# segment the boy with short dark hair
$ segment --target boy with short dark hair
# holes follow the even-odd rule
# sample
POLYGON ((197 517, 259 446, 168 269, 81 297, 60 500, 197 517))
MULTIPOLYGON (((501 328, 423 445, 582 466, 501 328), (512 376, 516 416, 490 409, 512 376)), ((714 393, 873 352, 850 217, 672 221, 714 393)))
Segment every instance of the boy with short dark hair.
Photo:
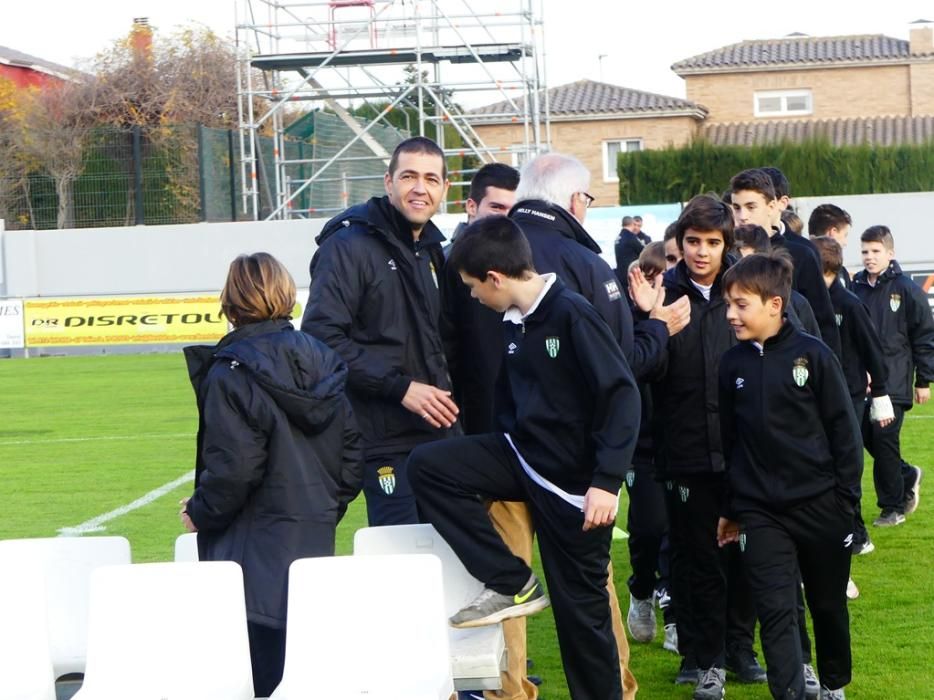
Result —
MULTIPOLYGON (((817 206, 812 212, 808 221, 808 232, 812 241, 819 237, 828 236, 837 242, 842 248, 846 248, 848 237, 852 223, 850 215, 840 207, 829 203, 817 206)), ((842 285, 848 290, 851 286, 851 278, 845 267, 841 264, 838 276, 842 285)))
POLYGON ((568 290, 555 274, 537 275, 533 266, 530 245, 514 220, 489 216, 467 227, 455 243, 449 260, 477 300, 504 314, 503 364, 497 383, 495 419, 497 432, 446 440, 412 453, 408 467, 422 518, 433 524, 469 570, 485 587, 480 596, 450 619, 456 627, 480 626, 536 612, 549 604, 529 567, 506 547, 487 515, 484 500, 526 501, 531 509, 553 606, 560 648, 572 698, 618 700, 623 696, 619 661, 606 588, 612 525, 618 505, 618 493, 634 451, 640 420, 638 391, 623 352, 606 323, 584 298, 568 290))
MULTIPOLYGON (((751 224, 736 227, 735 232, 736 249, 742 257, 757 253, 767 254, 771 250, 771 246, 768 235, 763 227, 751 224)), ((789 316, 803 331, 821 339, 820 329, 814 316, 813 311, 805 297, 792 289, 788 310, 789 316)))
POLYGON ((879 527, 900 525, 918 507, 922 470, 903 461, 900 451, 899 435, 905 412, 912 408, 913 401, 922 404, 930 399, 929 383, 934 379, 934 320, 925 294, 908 276, 904 275, 895 257, 894 237, 887 226, 870 226, 861 236, 863 269, 853 277, 853 291, 866 306, 878 331, 888 372, 887 387, 894 409, 895 421, 885 426, 863 419, 863 438, 867 449, 874 458, 873 473, 880 515, 873 524, 879 527))
MULTIPOLYGON (((871 390, 870 420, 880 423, 880 427, 885 427, 895 419, 892 404, 887 392, 886 384, 888 375, 885 365, 880 339, 865 307, 853 293, 844 288, 839 279, 839 272, 842 267, 842 248, 838 242, 827 235, 812 239, 821 255, 824 278, 830 293, 841 335, 842 354, 841 363, 858 423, 862 425, 866 408, 867 388, 871 390), (867 372, 871 379, 871 384, 867 384, 867 372)), ((853 549, 854 554, 870 553, 874 548, 861 516, 860 505, 857 501, 853 549)))
POLYGON ((755 614, 749 609, 736 617, 746 620, 746 625, 732 625, 728 635, 728 592, 733 583, 727 553, 718 550, 714 541, 724 486, 722 452, 717 408, 716 378, 721 355, 736 342, 726 320, 720 279, 733 260, 727 254, 733 247, 733 219, 730 207, 715 197, 701 194, 688 203, 676 223, 676 239, 684 259, 663 276, 667 300, 687 296, 691 302, 690 324, 667 343, 664 368, 653 385, 655 464, 656 478, 666 483, 665 497, 669 518, 672 599, 675 609, 681 666, 676 683, 695 684, 694 700, 719 700, 723 694, 727 665, 748 681, 765 680, 751 648, 755 614))
POLYGON ((736 225, 755 224, 764 228, 770 237, 770 243, 773 248, 784 248, 791 255, 793 264, 793 287, 807 299, 813 311, 821 332, 821 339, 840 357, 840 342, 828 293, 821 274, 819 258, 816 251, 804 237, 793 234, 787 234, 780 216, 788 201, 787 179, 775 168, 744 170, 731 179, 732 203, 736 225), (780 196, 776 190, 775 179, 784 189, 780 196), (770 175, 766 170, 778 172, 770 175))
POLYGON ((859 497, 859 474, 862 456, 858 427, 840 364, 826 345, 798 330, 783 317, 791 289, 792 267, 788 259, 756 254, 742 259, 723 276, 728 321, 740 343, 724 354, 719 371, 719 403, 728 486, 717 534, 719 545, 739 542, 760 622, 770 690, 774 699, 806 696, 796 594, 799 570, 813 619, 817 650, 821 700, 842 700, 852 674, 846 588, 849 575, 854 505, 859 497))

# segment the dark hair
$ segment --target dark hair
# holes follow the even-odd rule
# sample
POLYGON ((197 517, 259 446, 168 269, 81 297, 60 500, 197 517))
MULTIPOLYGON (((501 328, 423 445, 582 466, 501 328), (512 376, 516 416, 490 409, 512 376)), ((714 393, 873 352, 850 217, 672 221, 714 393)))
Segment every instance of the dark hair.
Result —
POLYGON ((495 162, 484 165, 476 172, 471 181, 468 197, 478 204, 485 198, 488 186, 511 191, 517 190, 519 180, 519 171, 507 164, 495 162))
POLYGON ((797 214, 790 209, 787 209, 782 212, 781 217, 782 222, 784 223, 786 228, 796 234, 802 234, 804 226, 803 222, 797 214))
POLYGON ((723 235, 725 251, 729 251, 733 246, 734 236, 734 221, 732 212, 730 207, 713 195, 697 195, 690 200, 675 223, 677 246, 683 250, 683 241, 685 232, 690 228, 700 232, 719 231, 723 235))
POLYGON ((643 222, 643 218, 639 215, 634 215, 636 216, 632 217, 634 222, 643 222))
POLYGON ((881 243, 889 250, 894 250, 894 239, 893 235, 888 227, 884 225, 875 225, 866 229, 861 236, 861 242, 877 242, 881 243))
POLYGON ((677 237, 677 220, 668 225, 665 230, 663 238, 663 241, 667 241, 673 239, 677 237))
POLYGON ((790 197, 790 183, 782 171, 775 167, 768 166, 760 168, 769 177, 772 182, 777 200, 783 197, 790 197))
POLYGON ((837 275, 843 265, 843 251, 841 245, 830 236, 820 236, 811 238, 820 255, 823 274, 830 274, 837 275))
POLYGON ((514 279, 522 279, 529 273, 535 272, 531 249, 527 239, 518 225, 506 216, 489 216, 478 220, 464 228, 456 239, 447 262, 457 272, 463 272, 470 276, 480 280, 485 280, 489 271, 495 271, 514 279))
POLYGON ((240 255, 231 262, 224 287, 220 294, 221 310, 235 327, 270 319, 290 319, 296 303, 296 288, 293 279, 282 263, 268 253, 259 252, 249 255, 240 255))
POLYGON ((621 224, 623 227, 631 225, 634 221, 634 217, 627 215, 622 218, 622 224, 621 224))
POLYGON ((731 188, 727 188, 721 195, 721 200, 728 205, 732 206, 732 194, 733 190, 731 188))
POLYGON ((728 294, 733 287, 738 287, 759 296, 763 303, 776 296, 782 298, 782 310, 787 309, 792 286, 793 266, 791 259, 784 250, 778 250, 765 254, 754 254, 743 258, 733 265, 724 273, 721 284, 724 294, 728 294))
POLYGON ((645 277, 650 280, 655 276, 665 272, 667 266, 666 261, 663 242, 656 241, 647 244, 640 254, 638 260, 638 264, 645 277))
POLYGON ((752 249, 754 253, 768 253, 771 249, 771 245, 769 235, 763 227, 753 224, 747 224, 736 227, 734 232, 736 248, 748 247, 752 249))
POLYGON ((825 236, 831 228, 835 228, 839 229, 846 225, 852 225, 852 220, 849 214, 841 208, 832 204, 821 204, 814 209, 810 215, 808 222, 808 232, 811 237, 825 236))
POLYGON ((758 192, 764 196, 767 202, 777 199, 776 192, 773 182, 767 173, 760 169, 747 169, 737 174, 731 179, 730 186, 731 194, 737 192, 746 190, 758 192))
POLYGON ((393 152, 389 165, 388 170, 390 176, 394 175, 398 167, 399 156, 404 153, 411 153, 435 155, 441 158, 442 166, 442 178, 447 179, 447 168, 445 156, 443 151, 436 142, 426 137, 420 136, 416 136, 405 140, 398 144, 393 152))

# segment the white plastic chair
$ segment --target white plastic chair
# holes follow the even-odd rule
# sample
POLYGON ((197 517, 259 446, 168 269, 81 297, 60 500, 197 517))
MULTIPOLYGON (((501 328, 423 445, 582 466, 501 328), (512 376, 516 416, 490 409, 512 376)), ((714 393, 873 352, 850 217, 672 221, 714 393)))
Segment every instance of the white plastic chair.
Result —
MULTIPOLYGON (((377 554, 433 554, 441 560, 442 566, 446 615, 451 616, 473 600, 483 588, 483 584, 469 573, 451 548, 430 524, 405 525, 365 528, 356 531, 354 539, 354 554, 372 555, 377 554)), ((455 686, 457 690, 492 690, 501 688, 500 672, 504 665, 505 645, 501 623, 478 628, 464 629, 448 628, 450 650, 455 686)))
POLYGON ((74 700, 253 700, 253 692, 242 573, 238 564, 231 562, 141 564, 100 568, 92 573, 87 665, 84 683, 74 700))
POLYGON ((43 564, 40 558, 19 557, 15 564, 10 558, 3 562, 3 574, 0 578, 0 700, 55 700, 55 678, 51 659, 46 614, 46 600, 43 564))
POLYGON ((270 700, 305 700, 312 697, 346 700, 448 700, 454 689, 451 672, 446 621, 443 602, 441 563, 436 557, 419 555, 308 558, 294 561, 290 568, 285 669, 282 681, 270 700))
POLYGON ((178 536, 175 541, 174 550, 174 561, 179 563, 184 562, 195 562, 199 561, 199 556, 197 544, 197 533, 185 533, 178 536))
POLYGON ((49 643, 55 678, 71 673, 84 673, 87 645, 87 626, 90 574, 97 568, 104 565, 129 564, 131 560, 130 545, 126 537, 102 536, 21 539, 0 541, 0 569, 5 571, 12 562, 26 558, 35 558, 44 572, 49 643))

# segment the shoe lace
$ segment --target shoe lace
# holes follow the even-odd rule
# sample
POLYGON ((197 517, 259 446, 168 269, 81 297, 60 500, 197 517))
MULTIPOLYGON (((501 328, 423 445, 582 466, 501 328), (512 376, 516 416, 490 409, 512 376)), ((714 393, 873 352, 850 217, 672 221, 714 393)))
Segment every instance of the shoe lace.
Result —
POLYGON ((700 682, 701 687, 706 688, 716 687, 717 686, 722 685, 722 682, 719 669, 715 667, 711 667, 705 671, 700 682))
POLYGON ((809 685, 817 685, 817 677, 815 672, 813 668, 810 664, 804 664, 804 673, 805 683, 809 685))
POLYGON ((633 606, 639 616, 648 616, 654 608, 652 599, 647 599, 643 600, 639 599, 634 599, 634 604, 633 606))

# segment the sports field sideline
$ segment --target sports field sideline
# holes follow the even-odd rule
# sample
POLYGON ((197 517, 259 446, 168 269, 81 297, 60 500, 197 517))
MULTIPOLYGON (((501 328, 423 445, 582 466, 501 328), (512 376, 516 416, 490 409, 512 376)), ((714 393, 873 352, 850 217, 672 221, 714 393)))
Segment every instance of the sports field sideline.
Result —
MULTIPOLYGON (((177 517, 179 499, 190 494, 197 417, 181 352, 163 355, 74 357, 0 360, 0 468, 4 505, 0 523, 0 539, 94 532, 123 535, 131 541, 134 562, 170 560, 175 537, 183 531, 177 517)), ((901 700, 934 697, 934 492, 927 486, 918 511, 904 525, 882 531, 869 526, 877 551, 854 559, 853 574, 862 596, 850 604, 855 677, 846 694, 852 700, 901 700)), ((632 668, 640 684, 640 699, 690 698, 692 688, 672 685, 678 657, 661 649, 661 634, 651 645, 632 645, 632 668)), ((550 612, 529 619, 529 655, 543 680, 542 700, 568 700, 550 612)), ((902 435, 902 452, 909 461, 931 471, 928 479, 934 478, 934 403, 910 411, 902 435)), ((350 554, 353 531, 366 524, 362 495, 351 507, 338 532, 337 553, 350 554)), ((625 582, 630 570, 625 541, 615 541, 613 555, 623 614, 629 608, 625 582)), ((870 460, 867 456, 862 513, 868 522, 876 515, 870 460)), ((769 698, 766 686, 742 686, 728 681, 727 698, 769 698)))

